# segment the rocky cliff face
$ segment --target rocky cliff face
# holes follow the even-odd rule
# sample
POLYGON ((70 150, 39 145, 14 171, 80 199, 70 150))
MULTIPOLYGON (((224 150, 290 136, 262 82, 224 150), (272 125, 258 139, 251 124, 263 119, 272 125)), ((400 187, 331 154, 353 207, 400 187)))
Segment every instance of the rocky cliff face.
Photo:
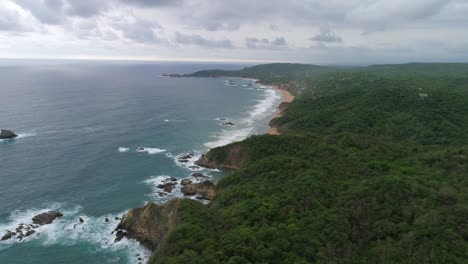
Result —
POLYGON ((197 165, 208 168, 217 169, 223 169, 236 170, 240 168, 245 160, 245 154, 242 147, 239 143, 234 143, 229 145, 213 149, 212 149, 206 154, 201 157, 196 163, 197 165))
POLYGON ((130 210, 122 219, 116 230, 117 230, 117 237, 122 236, 135 239, 139 241, 148 248, 156 252, 161 248, 170 233, 180 222, 180 216, 179 212, 181 200, 179 199, 174 199, 160 206, 153 203, 149 203, 143 207, 130 210))

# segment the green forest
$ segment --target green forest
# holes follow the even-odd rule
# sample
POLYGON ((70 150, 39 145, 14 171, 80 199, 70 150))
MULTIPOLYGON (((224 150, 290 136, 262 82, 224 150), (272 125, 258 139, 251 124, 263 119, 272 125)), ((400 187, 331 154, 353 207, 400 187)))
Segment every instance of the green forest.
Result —
POLYGON ((155 263, 295 263, 468 263, 468 64, 424 64, 384 65, 356 68, 338 68, 296 64, 268 64, 231 72, 209 71, 194 73, 193 76, 233 76, 259 78, 263 83, 278 84, 296 83, 291 90, 297 96, 281 117, 271 122, 279 128, 281 135, 261 135, 209 151, 206 157, 219 164, 231 163, 229 152, 234 148, 240 150, 237 162, 243 163, 241 169, 229 173, 217 183, 217 196, 208 206, 186 198, 181 205, 181 224, 172 232, 160 251, 155 253, 151 261, 155 263))

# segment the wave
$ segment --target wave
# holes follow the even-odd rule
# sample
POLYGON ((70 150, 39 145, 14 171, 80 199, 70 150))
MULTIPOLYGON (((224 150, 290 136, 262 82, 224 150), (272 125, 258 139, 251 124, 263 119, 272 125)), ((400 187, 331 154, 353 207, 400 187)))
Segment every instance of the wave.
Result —
POLYGON ((153 155, 161 153, 166 151, 165 149, 153 148, 144 147, 140 147, 135 151, 141 153, 145 153, 145 152, 151 155, 153 155))
POLYGON ((13 141, 19 139, 31 137, 37 136, 37 133, 32 132, 30 133, 21 133, 17 134, 17 137, 12 139, 0 139, 0 142, 8 142, 13 141))
POLYGON ((119 147, 118 150, 119 152, 124 153, 129 151, 131 149, 124 147, 119 147))
POLYGON ((180 180, 178 179, 175 183, 171 192, 167 192, 163 191, 163 189, 156 187, 159 185, 167 183, 173 177, 166 175, 161 175, 157 176, 152 176, 148 179, 143 181, 143 182, 151 187, 152 191, 151 193, 146 195, 151 200, 156 201, 156 202, 161 204, 166 202, 176 197, 183 197, 183 195, 181 191, 180 180))
POLYGON ((112 214, 108 214, 97 217, 87 215, 82 213, 82 207, 78 206, 67 209, 60 209, 64 206, 60 204, 54 204, 46 208, 12 212, 8 218, 7 223, 0 223, 0 235, 6 234, 7 230, 13 231, 21 224, 32 224, 32 216, 51 210, 60 210, 64 216, 47 225, 40 226, 35 229, 35 233, 21 240, 13 238, 0 242, 0 251, 18 243, 28 243, 33 241, 43 246, 60 245, 74 245, 86 242, 96 247, 96 251, 104 251, 125 252, 130 263, 139 263, 138 258, 142 258, 144 263, 149 260, 151 253, 135 240, 125 238, 116 243, 114 241, 115 237, 112 233, 120 221, 120 217, 125 213, 112 214), (83 218, 84 222, 80 223, 79 218, 83 218), (107 217, 108 222, 104 221, 107 217))
POLYGON ((212 148, 219 147, 225 145, 235 142, 243 140, 253 134, 255 130, 255 125, 257 122, 274 114, 281 99, 281 95, 276 91, 272 89, 266 89, 262 91, 265 97, 257 101, 257 103, 253 106, 249 112, 248 117, 241 120, 234 126, 230 129, 225 129, 218 133, 213 136, 214 140, 209 142, 204 143, 205 147, 212 148))
MULTIPOLYGON (((192 183, 198 183, 207 180, 212 180, 212 175, 205 173, 203 173, 204 177, 195 177, 192 173, 182 178, 177 178, 166 175, 152 176, 148 179, 142 182, 146 184, 152 188, 152 192, 146 196, 151 200, 157 203, 162 204, 174 198, 179 197, 179 198, 184 197, 183 193, 181 192, 181 188, 183 187, 180 183, 182 179, 188 179, 192 181, 192 183), (170 182, 174 182, 173 188, 171 192, 166 192, 161 188, 158 187, 158 185, 162 185, 170 182), (176 179, 176 181, 172 181, 172 179, 176 179)), ((190 196, 186 198, 196 199, 196 196, 190 196)))

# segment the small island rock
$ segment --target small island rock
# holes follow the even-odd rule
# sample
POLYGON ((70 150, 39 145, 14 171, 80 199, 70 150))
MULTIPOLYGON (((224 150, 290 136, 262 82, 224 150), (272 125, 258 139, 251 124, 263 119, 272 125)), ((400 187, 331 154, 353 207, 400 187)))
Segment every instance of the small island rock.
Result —
POLYGON ((63 214, 58 211, 50 211, 39 214, 33 217, 32 220, 34 224, 43 225, 52 223, 55 219, 63 216, 63 214))
POLYGON ((17 137, 19 135, 16 135, 13 131, 9 130, 0 130, 0 139, 12 139, 17 137))

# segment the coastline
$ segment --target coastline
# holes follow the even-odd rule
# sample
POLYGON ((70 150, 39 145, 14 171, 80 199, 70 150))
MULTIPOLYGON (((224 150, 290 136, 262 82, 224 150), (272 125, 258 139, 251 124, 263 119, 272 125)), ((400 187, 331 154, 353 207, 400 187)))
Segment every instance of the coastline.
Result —
POLYGON ((281 103, 278 107, 273 117, 270 121, 270 127, 267 132, 267 134, 272 135, 280 135, 280 133, 277 127, 273 125, 271 125, 271 121, 282 116, 284 111, 286 107, 281 106, 285 103, 289 104, 293 101, 295 97, 288 91, 285 89, 283 89, 279 86, 271 86, 271 90, 272 89, 281 93, 282 98, 282 102, 281 103))
POLYGON ((294 99, 296 97, 292 95, 288 90, 284 89, 279 86, 275 85, 271 85, 260 83, 259 79, 243 77, 240 77, 240 79, 248 80, 253 81, 261 85, 269 87, 269 89, 272 89, 280 93, 282 98, 280 105, 278 105, 276 112, 270 120, 270 126, 266 134, 273 135, 280 135, 280 133, 277 127, 273 125, 271 125, 271 121, 282 116, 283 112, 286 108, 287 107, 282 107, 282 105, 291 103, 294 99))

